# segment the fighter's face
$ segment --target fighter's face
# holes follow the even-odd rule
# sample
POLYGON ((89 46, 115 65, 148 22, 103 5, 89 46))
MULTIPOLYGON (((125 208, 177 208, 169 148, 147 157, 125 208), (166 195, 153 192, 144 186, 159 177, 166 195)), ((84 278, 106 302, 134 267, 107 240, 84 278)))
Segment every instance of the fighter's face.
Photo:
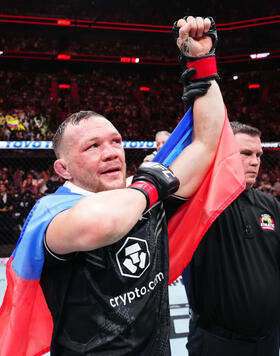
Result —
POLYGON ((260 158, 263 152, 262 150, 260 137, 256 136, 253 137, 247 134, 243 133, 237 133, 235 136, 240 152, 244 171, 246 180, 246 185, 247 189, 251 188, 255 184, 257 176, 259 171, 260 165, 260 158))
POLYGON ((69 176, 65 178, 79 186, 90 191, 97 192, 125 187, 126 172, 125 155, 120 134, 116 129, 109 121, 102 117, 93 117, 89 119, 83 120, 77 125, 69 125, 64 132, 67 150, 64 155, 69 176))
POLYGON ((163 135, 158 136, 156 139, 157 152, 158 151, 159 151, 163 145, 167 140, 169 136, 167 135, 161 134, 163 135))

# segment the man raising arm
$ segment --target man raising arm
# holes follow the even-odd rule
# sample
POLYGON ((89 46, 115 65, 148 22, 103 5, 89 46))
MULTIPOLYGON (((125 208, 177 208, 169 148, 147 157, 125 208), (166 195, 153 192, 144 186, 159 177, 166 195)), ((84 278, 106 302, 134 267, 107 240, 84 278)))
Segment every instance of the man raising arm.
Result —
MULTIPOLYGON (((194 193, 213 161, 225 115, 223 102, 217 83, 213 80, 207 94, 196 99, 194 105, 194 132, 193 143, 183 151, 170 167, 181 182, 180 186, 171 171, 157 163, 142 163, 130 187, 125 188, 126 168, 120 133, 107 119, 95 113, 75 114, 63 124, 54 137, 54 147, 58 158, 54 166, 57 173, 67 180, 66 187, 72 191, 86 196, 72 207, 57 214, 51 221, 46 232, 45 243, 46 260, 41 281, 45 296, 54 319, 55 331, 53 335, 52 355, 60 355, 71 350, 71 355, 88 354, 108 351, 113 356, 119 349, 121 355, 169 355, 168 258, 168 243, 165 211, 170 217, 168 196, 173 193, 182 197, 189 197, 194 193), (76 325, 76 320, 83 320, 83 327, 76 325), (59 300, 65 300, 62 307, 59 300), (162 200, 166 203, 163 209, 162 200)), ((177 23, 180 28, 178 44, 191 39, 190 49, 195 56, 206 54, 212 49, 212 39, 206 34, 212 23, 207 19, 189 17, 186 22, 183 18, 177 23)))
MULTIPOLYGON (((21 240, 34 239, 44 250, 43 268, 40 283, 53 320, 51 355, 124 355, 129 356, 170 355, 169 338, 169 314, 168 291, 169 257, 166 215, 170 216, 171 205, 169 196, 175 193, 183 197, 193 195, 213 160, 224 119, 224 107, 218 85, 213 81, 207 95, 196 99, 194 106, 194 142, 183 151, 171 166, 175 173, 158 163, 148 162, 142 164, 129 187, 125 188, 126 167, 120 132, 105 118, 92 111, 75 113, 63 122, 55 134, 53 142, 57 159, 54 164, 55 171, 67 182, 54 193, 40 199, 29 216, 21 240), (181 181, 180 187, 176 174, 181 181)), ((189 17, 178 21, 179 32, 178 41, 180 48, 188 41, 187 55, 203 56, 212 50, 212 40, 207 34, 212 25, 209 19, 189 17)), ((20 350, 17 354, 26 354, 25 350, 20 350)), ((34 259, 38 258, 34 251, 34 259)))
MULTIPOLYGON (((215 80, 210 80, 211 84, 206 95, 197 97, 194 102, 193 109, 194 123, 192 144, 186 147, 180 155, 170 166, 174 173, 180 179, 180 188, 176 194, 185 197, 191 197, 198 187, 210 166, 215 155, 225 117, 225 111, 222 96, 218 85, 215 80)), ((195 18, 190 16, 184 19, 180 19, 177 23, 179 30, 179 36, 177 40, 177 44, 184 56, 192 59, 196 59, 209 53, 214 45, 210 36, 206 35, 211 25, 211 30, 214 25, 209 18, 203 20, 201 17, 195 18)), ((204 81, 209 78, 200 77, 195 81, 204 81)), ((196 77, 200 76, 198 67, 196 77)))

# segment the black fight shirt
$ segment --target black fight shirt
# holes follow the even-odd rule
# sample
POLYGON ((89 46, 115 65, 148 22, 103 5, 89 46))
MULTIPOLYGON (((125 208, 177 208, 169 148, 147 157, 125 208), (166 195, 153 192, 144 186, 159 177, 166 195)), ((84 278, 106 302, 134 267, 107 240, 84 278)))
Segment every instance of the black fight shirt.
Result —
MULTIPOLYGON (((45 262, 41 280, 42 289, 54 320, 54 329, 51 350, 52 355, 133 355, 150 355, 165 356, 170 355, 169 338, 169 318, 168 281, 169 263, 167 229, 165 211, 161 202, 145 214, 128 234, 115 244, 93 251, 77 253, 71 256, 54 256, 45 245, 45 262)), ((176 210, 177 203, 169 205, 168 217, 176 210)))
POLYGON ((280 211, 280 203, 270 195, 252 189, 244 192, 228 207, 212 225, 202 240, 193 257, 190 270, 190 285, 189 296, 192 309, 198 313, 204 322, 249 336, 260 336, 264 335, 279 324, 280 292, 279 260, 280 246, 280 227, 279 223, 280 211))

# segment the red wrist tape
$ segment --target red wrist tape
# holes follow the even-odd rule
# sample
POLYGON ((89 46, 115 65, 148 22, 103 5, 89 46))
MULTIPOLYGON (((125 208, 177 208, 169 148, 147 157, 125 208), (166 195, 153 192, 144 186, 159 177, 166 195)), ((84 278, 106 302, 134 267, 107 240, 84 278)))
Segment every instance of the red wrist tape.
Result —
POLYGON ((210 77, 210 76, 217 75, 216 57, 212 56, 213 57, 208 57, 195 60, 187 62, 187 68, 195 68, 196 70, 195 75, 190 79, 192 80, 210 77))
POLYGON ((133 183, 128 187, 131 188, 138 189, 138 190, 146 192, 148 196, 149 201, 148 204, 148 208, 149 208, 158 201, 158 192, 154 185, 153 184, 146 181, 137 181, 133 183))

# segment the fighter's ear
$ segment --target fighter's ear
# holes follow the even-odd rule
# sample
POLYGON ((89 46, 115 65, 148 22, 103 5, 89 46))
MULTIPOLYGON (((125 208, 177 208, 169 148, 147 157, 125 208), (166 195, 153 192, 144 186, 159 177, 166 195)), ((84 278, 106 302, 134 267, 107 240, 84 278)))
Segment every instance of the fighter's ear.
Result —
POLYGON ((66 162, 65 163, 64 159, 57 159, 54 163, 54 169, 57 174, 67 180, 70 180, 72 176, 70 172, 68 170, 66 162))

